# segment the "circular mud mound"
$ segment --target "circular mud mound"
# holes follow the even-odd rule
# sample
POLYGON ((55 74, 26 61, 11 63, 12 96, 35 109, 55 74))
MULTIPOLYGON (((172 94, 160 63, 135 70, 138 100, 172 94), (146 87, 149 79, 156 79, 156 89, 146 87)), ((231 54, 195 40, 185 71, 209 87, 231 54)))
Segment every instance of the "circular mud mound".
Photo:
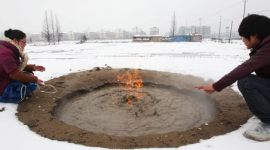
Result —
MULTIPOLYGON (((247 121, 251 115, 242 97, 228 88, 220 93, 216 93, 209 95, 195 89, 194 85, 211 84, 213 81, 204 81, 203 79, 193 76, 146 70, 139 70, 135 73, 139 78, 134 77, 132 73, 133 69, 103 69, 101 70, 93 70, 75 73, 50 80, 46 84, 50 84, 56 87, 58 92, 54 94, 47 94, 36 91, 33 97, 24 101, 19 105, 17 115, 20 121, 24 122, 30 129, 44 137, 60 141, 66 141, 83 145, 96 147, 115 148, 139 148, 162 147, 177 147, 188 144, 199 142, 200 139, 206 139, 232 131, 236 129, 247 121), (131 77, 134 81, 133 83, 128 80, 119 80, 119 76, 131 72, 131 77), (126 85, 122 85, 128 82, 130 82, 126 85)), ((43 89, 49 92, 50 89, 43 89)))
POLYGON ((55 116, 61 120, 67 123, 95 133, 102 133, 119 136, 136 136, 152 134, 158 134, 176 131, 181 131, 197 127, 204 123, 207 123, 213 120, 220 112, 216 101, 208 97, 201 93, 201 94, 185 90, 178 90, 175 88, 169 86, 150 84, 144 84, 144 85, 139 92, 135 92, 136 88, 132 89, 123 89, 122 87, 115 85, 113 86, 107 85, 85 94, 82 94, 69 100, 65 103, 63 103, 56 108, 54 112, 55 116), (133 102, 128 103, 126 99, 128 93, 132 92, 132 94, 128 97, 133 98, 133 102), (135 99, 137 93, 141 95, 140 99, 135 99))

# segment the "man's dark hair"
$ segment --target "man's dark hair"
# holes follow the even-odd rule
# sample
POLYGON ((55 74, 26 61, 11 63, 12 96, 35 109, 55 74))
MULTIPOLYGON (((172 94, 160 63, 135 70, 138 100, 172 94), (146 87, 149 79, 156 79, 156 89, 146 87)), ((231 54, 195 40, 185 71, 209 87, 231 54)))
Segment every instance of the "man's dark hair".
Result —
POLYGON ((238 29, 239 34, 240 36, 244 36, 246 39, 250 40, 250 36, 255 36, 256 34, 258 35, 258 39, 262 41, 263 40, 268 36, 270 35, 270 20, 268 17, 260 15, 253 14, 244 18, 241 23, 238 29))
POLYGON ((10 40, 17 39, 18 41, 26 37, 26 34, 23 32, 19 30, 15 30, 9 29, 8 31, 7 29, 4 33, 5 37, 12 39, 10 40))

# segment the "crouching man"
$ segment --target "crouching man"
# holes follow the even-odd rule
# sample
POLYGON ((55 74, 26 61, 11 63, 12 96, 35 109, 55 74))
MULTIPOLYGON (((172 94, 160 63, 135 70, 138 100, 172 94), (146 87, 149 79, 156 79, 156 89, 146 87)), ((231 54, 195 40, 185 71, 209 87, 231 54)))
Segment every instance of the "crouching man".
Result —
POLYGON ((244 98, 251 112, 261 120, 260 123, 244 132, 244 136, 251 139, 259 141, 266 141, 270 140, 270 19, 267 17, 253 14, 243 19, 239 27, 238 32, 247 48, 247 49, 251 49, 250 58, 223 77, 218 81, 211 85, 205 86, 199 85, 194 88, 203 89, 203 91, 210 94, 216 91, 220 92, 222 90, 237 81, 238 87, 244 98), (252 74, 255 71, 256 75, 252 74))

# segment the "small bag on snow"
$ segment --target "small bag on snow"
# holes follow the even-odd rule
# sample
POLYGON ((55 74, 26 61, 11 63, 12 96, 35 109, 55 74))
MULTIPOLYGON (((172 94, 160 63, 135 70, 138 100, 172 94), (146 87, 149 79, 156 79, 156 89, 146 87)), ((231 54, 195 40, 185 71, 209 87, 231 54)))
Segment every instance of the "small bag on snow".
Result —
POLYGON ((6 88, 2 96, 0 96, 0 102, 5 103, 19 103, 23 101, 26 95, 27 95, 31 92, 32 92, 37 88, 37 84, 35 83, 25 83, 18 81, 17 81, 9 84, 6 88))

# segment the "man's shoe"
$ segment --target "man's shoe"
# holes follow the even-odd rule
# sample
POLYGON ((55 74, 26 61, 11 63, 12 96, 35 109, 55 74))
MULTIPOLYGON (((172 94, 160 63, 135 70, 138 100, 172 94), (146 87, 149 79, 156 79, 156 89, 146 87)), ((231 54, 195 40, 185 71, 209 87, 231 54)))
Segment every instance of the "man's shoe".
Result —
POLYGON ((247 138, 252 139, 258 141, 266 141, 270 140, 270 125, 266 124, 267 123, 260 122, 257 126, 253 127, 252 127, 249 129, 245 131, 243 135, 247 138))

